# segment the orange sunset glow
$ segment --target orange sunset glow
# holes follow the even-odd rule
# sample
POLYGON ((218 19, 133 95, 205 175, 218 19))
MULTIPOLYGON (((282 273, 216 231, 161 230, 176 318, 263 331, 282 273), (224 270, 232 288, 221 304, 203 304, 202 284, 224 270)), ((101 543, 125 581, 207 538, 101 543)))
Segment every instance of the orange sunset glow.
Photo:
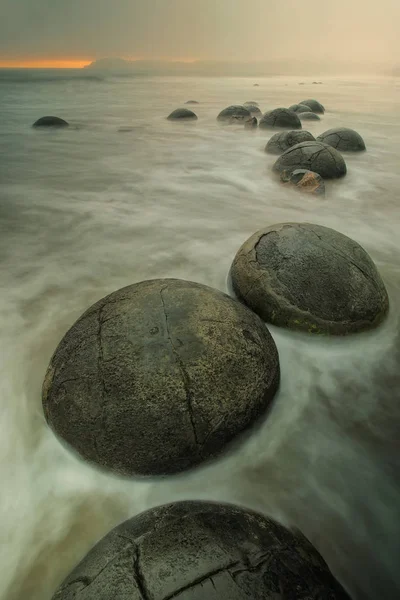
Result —
POLYGON ((0 68, 46 68, 63 69, 61 68, 69 69, 82 68, 90 63, 92 59, 71 59, 67 58, 53 59, 6 59, 0 58, 0 68))

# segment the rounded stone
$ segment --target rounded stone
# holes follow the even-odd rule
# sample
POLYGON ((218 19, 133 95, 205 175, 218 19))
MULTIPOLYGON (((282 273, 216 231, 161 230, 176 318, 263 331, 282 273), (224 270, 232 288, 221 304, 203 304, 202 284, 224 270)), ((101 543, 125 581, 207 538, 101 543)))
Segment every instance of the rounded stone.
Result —
POLYGON ((184 501, 156 507, 138 515, 116 527, 95 545, 64 581, 54 595, 52 600, 190 600, 268 600, 286 598, 292 600, 350 600, 346 591, 334 577, 325 561, 304 535, 294 528, 290 530, 269 518, 233 505, 198 501, 184 501))
POLYGON ((279 385, 279 359, 275 343, 259 317, 228 295, 204 285, 177 279, 158 279, 141 282, 121 289, 100 300, 86 311, 64 336, 51 359, 43 385, 43 406, 46 420, 57 436, 86 460, 119 474, 134 476, 158 476, 182 472, 220 454, 227 445, 264 415, 279 385))
POLYGON ((317 137, 317 140, 329 145, 340 151, 346 151, 350 152, 365 151, 366 147, 364 140, 355 130, 342 127, 340 128, 333 128, 326 131, 317 137))
POLYGON ((300 112, 302 113, 298 113, 299 119, 302 120, 309 120, 320 121, 320 118, 317 113, 311 112, 300 112))
POLYGON ((282 223, 258 231, 245 242, 238 252, 232 264, 230 275, 233 290, 237 297, 265 320, 278 326, 316 333, 343 335, 370 329, 378 325, 387 314, 389 303, 387 291, 375 265, 365 250, 354 240, 330 228, 308 223, 282 223))
POLYGON ((197 120, 197 115, 192 111, 188 109, 182 108, 180 108, 175 110, 166 118, 169 120, 197 120))
POLYGON ((246 101, 244 104, 244 106, 249 106, 247 105, 259 107, 259 103, 255 101, 246 101))
POLYGON ((285 171, 281 173, 281 180, 284 182, 289 182, 294 185, 301 191, 315 195, 325 195, 325 182, 319 174, 303 169, 297 169, 292 172, 287 173, 285 171))
POLYGON ((255 105, 247 104, 246 103, 245 108, 253 115, 262 115, 262 113, 259 107, 255 105))
POLYGON ((338 178, 344 176, 347 171, 346 163, 340 153, 332 147, 317 141, 306 141, 295 145, 284 152, 277 160, 273 166, 273 170, 279 172, 285 170, 306 169, 317 173, 324 178, 338 178))
POLYGON ((246 120, 252 116, 248 108, 241 105, 232 105, 222 110, 217 117, 217 121, 226 122, 230 123, 236 120, 242 120, 242 121, 246 120))
POLYGON ((299 104, 308 106, 311 110, 311 111, 317 113, 322 114, 326 111, 325 110, 324 106, 316 100, 314 99, 308 99, 300 102, 299 104))
POLYGON ((193 104, 191 105, 199 104, 199 102, 195 100, 190 100, 184 103, 187 104, 193 104))
POLYGON ((309 112, 310 111, 310 107, 306 105, 302 104, 295 104, 291 106, 288 109, 298 114, 301 113, 309 112))
POLYGON ((257 118, 255 116, 245 121, 245 128, 248 129, 253 129, 257 128, 258 124, 257 118))
POLYGON ((32 126, 36 128, 41 127, 68 127, 69 123, 63 119, 58 117, 52 116, 44 116, 36 121, 32 126))
POLYGON ((297 129, 301 129, 302 127, 301 123, 297 114, 290 110, 285 108, 278 108, 271 111, 265 113, 261 119, 259 124, 260 128, 274 128, 297 129))
POLYGON ((289 148, 299 143, 306 141, 315 141, 314 136, 310 132, 303 130, 296 130, 290 131, 279 132, 273 135, 268 142, 265 147, 265 152, 273 154, 281 154, 289 148))

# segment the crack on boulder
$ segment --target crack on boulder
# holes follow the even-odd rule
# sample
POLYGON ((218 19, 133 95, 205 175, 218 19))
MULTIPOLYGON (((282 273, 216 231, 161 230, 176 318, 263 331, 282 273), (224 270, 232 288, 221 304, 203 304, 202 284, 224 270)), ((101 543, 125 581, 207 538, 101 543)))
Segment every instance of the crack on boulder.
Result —
POLYGON ((229 572, 229 569, 233 568, 240 565, 240 561, 236 560, 237 561, 232 562, 225 566, 211 571, 193 580, 189 583, 168 595, 161 600, 171 600, 177 597, 184 592, 188 590, 192 590, 197 586, 203 583, 207 580, 210 580, 217 575, 221 573, 229 572))
POLYGON ((193 432, 194 439, 197 446, 201 445, 197 434, 192 401, 192 395, 190 389, 190 379, 187 373, 186 369, 180 356, 174 345, 169 328, 168 316, 165 303, 163 296, 163 292, 169 287, 167 285, 160 290, 161 301, 164 313, 167 334, 171 349, 181 373, 184 389, 186 394, 186 398, 189 416, 193 432))
POLYGON ((150 596, 147 590, 146 582, 143 574, 140 562, 141 556, 140 548, 138 545, 134 545, 133 568, 134 578, 140 594, 143 600, 151 600, 150 596))

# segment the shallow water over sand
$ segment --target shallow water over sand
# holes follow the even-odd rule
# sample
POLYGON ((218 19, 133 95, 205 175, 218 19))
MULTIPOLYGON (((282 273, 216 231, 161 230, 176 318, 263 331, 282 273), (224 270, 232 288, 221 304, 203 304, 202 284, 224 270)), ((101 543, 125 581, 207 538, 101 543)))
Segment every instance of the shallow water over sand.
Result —
POLYGON ((400 229, 399 172, 400 127, 398 113, 400 84, 393 80, 330 79, 317 86, 302 78, 238 79, 151 78, 20 82, 4 81, 0 72, 0 256, 1 260, 0 331, 1 344, 0 529, 0 580, 0 600, 49 600, 58 584, 96 541, 117 523, 153 505, 179 499, 217 499, 242 503, 302 529, 320 550, 330 567, 358 600, 400 598, 400 521, 399 432, 400 415, 399 234, 400 229), (270 328, 280 351, 282 384, 268 421, 246 443, 218 463, 196 473, 158 482, 136 482, 113 478, 88 467, 62 447, 45 424, 41 407, 41 384, 50 356, 66 330, 89 305, 117 288, 145 279, 176 276, 227 290, 226 279, 233 256, 246 238, 259 228, 282 221, 309 221, 332 227, 360 242, 378 265, 391 297, 390 316, 377 331, 341 339, 324 340, 270 328), (306 197, 279 185, 270 172, 275 158, 262 152, 271 132, 219 127, 214 118, 228 104, 256 100, 263 111, 316 96, 328 109, 321 121, 302 125, 316 135, 333 126, 353 127, 365 138, 367 153, 345 156, 349 173, 343 181, 328 182, 326 199, 306 197), (189 99, 199 100, 197 123, 184 124, 165 121, 166 115, 189 99), (34 131, 29 125, 47 113, 68 119, 74 127, 60 131, 34 131), (132 127, 132 131, 118 132, 119 127, 132 127))

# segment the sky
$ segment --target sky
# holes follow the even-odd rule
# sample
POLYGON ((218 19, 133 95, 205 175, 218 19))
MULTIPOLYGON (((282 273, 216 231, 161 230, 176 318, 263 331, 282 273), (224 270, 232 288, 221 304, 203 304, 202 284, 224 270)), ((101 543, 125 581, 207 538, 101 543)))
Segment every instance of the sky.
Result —
POLYGON ((250 62, 298 59, 306 61, 323 60, 334 62, 379 63, 393 65, 400 62, 400 0, 104 0, 0 0, 0 66, 11 66, 52 63, 62 66, 80 66, 97 58, 118 56, 133 59, 196 60, 212 60, 250 62))

